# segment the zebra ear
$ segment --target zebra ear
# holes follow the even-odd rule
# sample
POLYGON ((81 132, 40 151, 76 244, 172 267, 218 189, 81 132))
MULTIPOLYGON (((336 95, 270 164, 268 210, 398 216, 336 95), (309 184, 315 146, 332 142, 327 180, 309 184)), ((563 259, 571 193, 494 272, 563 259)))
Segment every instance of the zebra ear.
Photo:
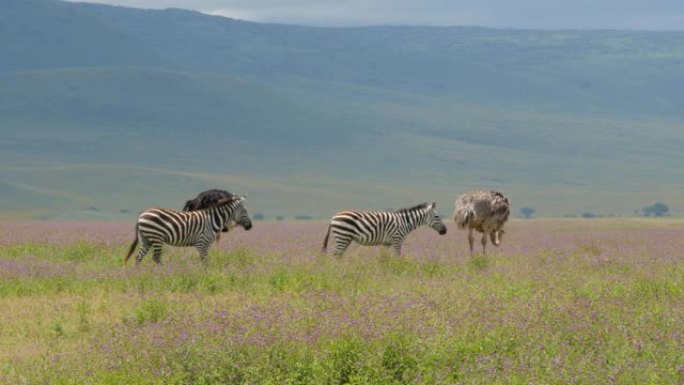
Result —
POLYGON ((433 204, 428 205, 428 207, 426 207, 430 210, 434 210, 436 206, 436 202, 431 203, 433 204))

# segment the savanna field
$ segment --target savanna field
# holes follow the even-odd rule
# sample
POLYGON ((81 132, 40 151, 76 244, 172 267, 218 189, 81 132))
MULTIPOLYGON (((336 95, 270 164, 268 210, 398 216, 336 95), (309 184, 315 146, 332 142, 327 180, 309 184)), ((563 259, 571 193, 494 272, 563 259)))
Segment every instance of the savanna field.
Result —
POLYGON ((377 248, 353 246, 341 259, 320 253, 327 222, 256 222, 252 231, 236 230, 223 236, 219 244, 210 250, 208 268, 204 270, 194 248, 164 248, 163 266, 156 266, 148 254, 139 269, 121 264, 134 235, 134 223, 92 222, 0 222, 0 384, 594 384, 684 384, 684 220, 609 219, 569 220, 510 220, 501 248, 489 246, 487 255, 468 256, 466 234, 451 223, 445 237, 425 228, 408 235, 401 258, 377 248))

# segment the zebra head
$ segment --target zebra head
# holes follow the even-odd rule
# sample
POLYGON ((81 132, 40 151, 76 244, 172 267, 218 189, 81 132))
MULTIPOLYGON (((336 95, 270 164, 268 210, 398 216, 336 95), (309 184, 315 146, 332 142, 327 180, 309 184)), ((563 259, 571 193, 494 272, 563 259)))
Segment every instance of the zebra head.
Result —
POLYGON ((252 227, 252 223, 246 210, 242 203, 247 198, 245 197, 232 196, 232 197, 223 198, 217 201, 217 205, 219 209, 220 214, 224 219, 226 221, 225 226, 231 229, 237 226, 241 226, 246 230, 250 230, 252 227))
POLYGON ((432 204, 426 206, 426 211, 425 224, 436 231, 441 235, 446 234, 447 230, 446 226, 445 226, 435 208, 437 203, 433 202, 432 204))
POLYGON ((235 224, 243 227, 248 232, 252 227, 252 222, 250 218, 246 209, 242 203, 246 198, 246 196, 242 196, 237 202, 233 216, 233 220, 235 224))

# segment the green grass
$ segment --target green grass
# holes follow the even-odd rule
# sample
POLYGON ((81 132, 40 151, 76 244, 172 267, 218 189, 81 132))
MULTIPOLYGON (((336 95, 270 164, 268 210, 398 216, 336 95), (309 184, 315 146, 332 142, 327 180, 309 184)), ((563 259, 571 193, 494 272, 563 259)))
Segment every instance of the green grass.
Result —
MULTIPOLYGON (((595 242, 521 253, 429 259, 409 254, 399 257, 358 248, 338 259, 319 254, 314 250, 297 253, 275 249, 259 253, 243 245, 232 250, 212 249, 206 271, 189 249, 167 249, 163 266, 155 266, 149 257, 140 268, 122 268, 121 259, 128 245, 107 246, 91 240, 71 243, 7 242, 0 247, 0 306, 3 318, 0 333, 0 383, 101 384, 614 384, 681 384, 684 359, 681 353, 684 310, 684 263, 678 258, 628 252, 616 255, 613 244, 602 239, 595 242)), ((544 229, 569 231, 566 223, 560 222, 544 229)))

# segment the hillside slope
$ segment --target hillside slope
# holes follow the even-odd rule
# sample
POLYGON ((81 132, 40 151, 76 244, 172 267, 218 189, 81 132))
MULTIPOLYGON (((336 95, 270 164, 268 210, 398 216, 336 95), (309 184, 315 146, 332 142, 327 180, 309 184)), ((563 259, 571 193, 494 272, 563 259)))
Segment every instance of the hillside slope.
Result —
POLYGON ((265 87, 240 80, 218 75, 198 74, 146 68, 124 67, 91 67, 83 68, 19 72, 0 75, 0 119, 5 127, 18 126, 21 130, 6 130, 9 137, 27 137, 57 140, 73 138, 82 139, 123 136, 138 136, 145 141, 155 140, 191 146, 195 139, 223 137, 259 143, 266 147, 275 144, 284 148, 303 147, 324 143, 344 144, 342 127, 330 117, 325 117, 312 108, 287 98, 265 87))
POLYGON ((0 62, 0 71, 71 66, 118 65, 149 66, 190 71, 214 72, 239 77, 251 77, 268 83, 299 80, 353 84, 366 87, 460 98, 481 103, 513 103, 580 112, 682 116, 683 107, 678 85, 684 68, 684 32, 497 30, 467 27, 402 27, 320 28, 254 23, 180 10, 146 10, 50 0, 8 0, 2 4, 0 41, 7 59, 0 62))
POLYGON ((174 9, 158 11, 46 0, 5 0, 0 5, 0 186, 8 198, 0 201, 0 211, 22 216, 63 217, 94 207, 87 215, 128 217, 148 204, 173 206, 204 188, 219 187, 250 193, 261 213, 324 216, 337 209, 398 207, 433 199, 447 212, 456 193, 470 187, 500 188, 510 194, 517 207, 533 205, 541 216, 587 213, 626 215, 657 200, 667 202, 675 214, 682 211, 684 180, 684 159, 683 100, 679 83, 684 76, 684 32, 576 31, 531 31, 452 27, 315 28, 245 22, 174 9))
POLYGON ((140 39, 137 35, 101 21, 81 9, 80 5, 52 0, 3 0, 0 5, 0 73, 4 72, 31 69, 58 68, 106 65, 160 65, 161 61, 155 49, 140 39))

